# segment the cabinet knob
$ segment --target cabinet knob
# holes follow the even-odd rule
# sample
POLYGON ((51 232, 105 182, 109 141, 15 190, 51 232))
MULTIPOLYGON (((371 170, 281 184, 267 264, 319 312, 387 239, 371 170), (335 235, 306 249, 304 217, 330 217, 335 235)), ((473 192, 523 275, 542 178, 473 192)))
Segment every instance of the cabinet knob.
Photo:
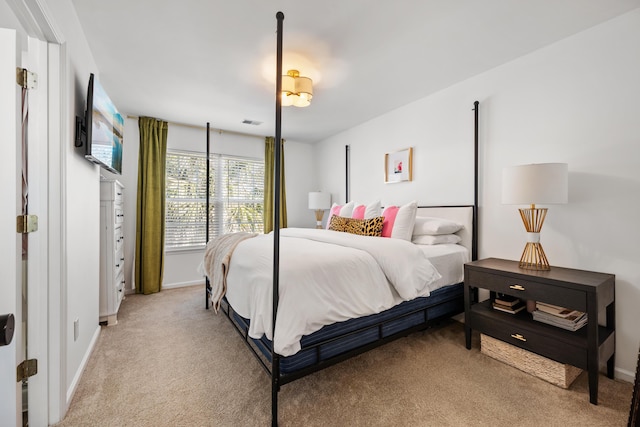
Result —
POLYGON ((521 341, 526 342, 527 340, 523 335, 519 334, 511 334, 511 337, 521 341))
POLYGON ((522 286, 518 284, 513 284, 515 285, 510 285, 509 288, 514 290, 523 291, 526 289, 522 286))

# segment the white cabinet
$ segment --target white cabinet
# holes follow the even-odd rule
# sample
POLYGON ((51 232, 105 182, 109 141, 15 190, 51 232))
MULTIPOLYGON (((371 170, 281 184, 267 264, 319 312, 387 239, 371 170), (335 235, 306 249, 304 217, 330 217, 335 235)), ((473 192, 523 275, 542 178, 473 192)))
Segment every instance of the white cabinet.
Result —
POLYGON ((100 307, 100 321, 112 325, 117 323, 117 313, 125 293, 124 264, 124 231, 123 186, 118 180, 102 180, 100 184, 100 307))

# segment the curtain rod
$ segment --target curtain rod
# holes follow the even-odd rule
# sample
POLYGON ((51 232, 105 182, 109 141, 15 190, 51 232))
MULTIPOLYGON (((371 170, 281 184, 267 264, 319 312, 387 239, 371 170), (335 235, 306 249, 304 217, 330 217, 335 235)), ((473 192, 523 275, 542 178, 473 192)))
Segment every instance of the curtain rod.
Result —
MULTIPOLYGON (((213 128, 209 128, 210 131, 214 131, 220 134, 226 133, 229 134, 233 134, 243 136, 253 137, 262 139, 266 138, 263 136, 252 134, 235 131, 226 130, 213 128)), ((202 125, 196 125, 177 122, 167 121, 169 123, 173 125, 191 128, 203 130, 201 129, 207 129, 207 127, 202 125)), ((127 115, 127 119, 139 119, 139 116, 127 115)))

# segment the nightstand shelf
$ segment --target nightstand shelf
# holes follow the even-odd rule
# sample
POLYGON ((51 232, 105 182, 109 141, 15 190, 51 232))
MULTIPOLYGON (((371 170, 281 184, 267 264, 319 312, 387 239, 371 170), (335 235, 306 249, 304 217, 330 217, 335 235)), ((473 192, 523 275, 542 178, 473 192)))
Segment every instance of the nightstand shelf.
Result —
POLYGON ((598 375, 601 361, 607 361, 607 375, 613 379, 615 347, 615 275, 554 267, 548 271, 539 271, 520 269, 516 261, 489 258, 466 264, 464 289, 466 346, 471 349, 471 333, 474 329, 492 337, 561 363, 569 364, 588 371, 590 398, 591 403, 597 404, 598 375), (494 310, 490 304, 496 293, 504 293, 515 296, 523 300, 535 300, 587 312, 589 323, 577 331, 570 331, 533 320, 530 313, 523 311, 514 315, 494 310), (490 300, 479 303, 471 300, 477 287, 490 290, 490 300), (607 322, 602 326, 597 323, 599 313, 604 313, 607 322))

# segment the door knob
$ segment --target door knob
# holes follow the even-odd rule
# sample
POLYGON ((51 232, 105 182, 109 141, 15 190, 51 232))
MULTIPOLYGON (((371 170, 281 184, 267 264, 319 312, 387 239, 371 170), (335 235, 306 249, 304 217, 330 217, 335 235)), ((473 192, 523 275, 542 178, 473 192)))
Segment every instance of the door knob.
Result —
POLYGON ((14 334, 15 324, 14 314, 7 314, 5 315, 0 315, 0 346, 10 345, 14 334))

